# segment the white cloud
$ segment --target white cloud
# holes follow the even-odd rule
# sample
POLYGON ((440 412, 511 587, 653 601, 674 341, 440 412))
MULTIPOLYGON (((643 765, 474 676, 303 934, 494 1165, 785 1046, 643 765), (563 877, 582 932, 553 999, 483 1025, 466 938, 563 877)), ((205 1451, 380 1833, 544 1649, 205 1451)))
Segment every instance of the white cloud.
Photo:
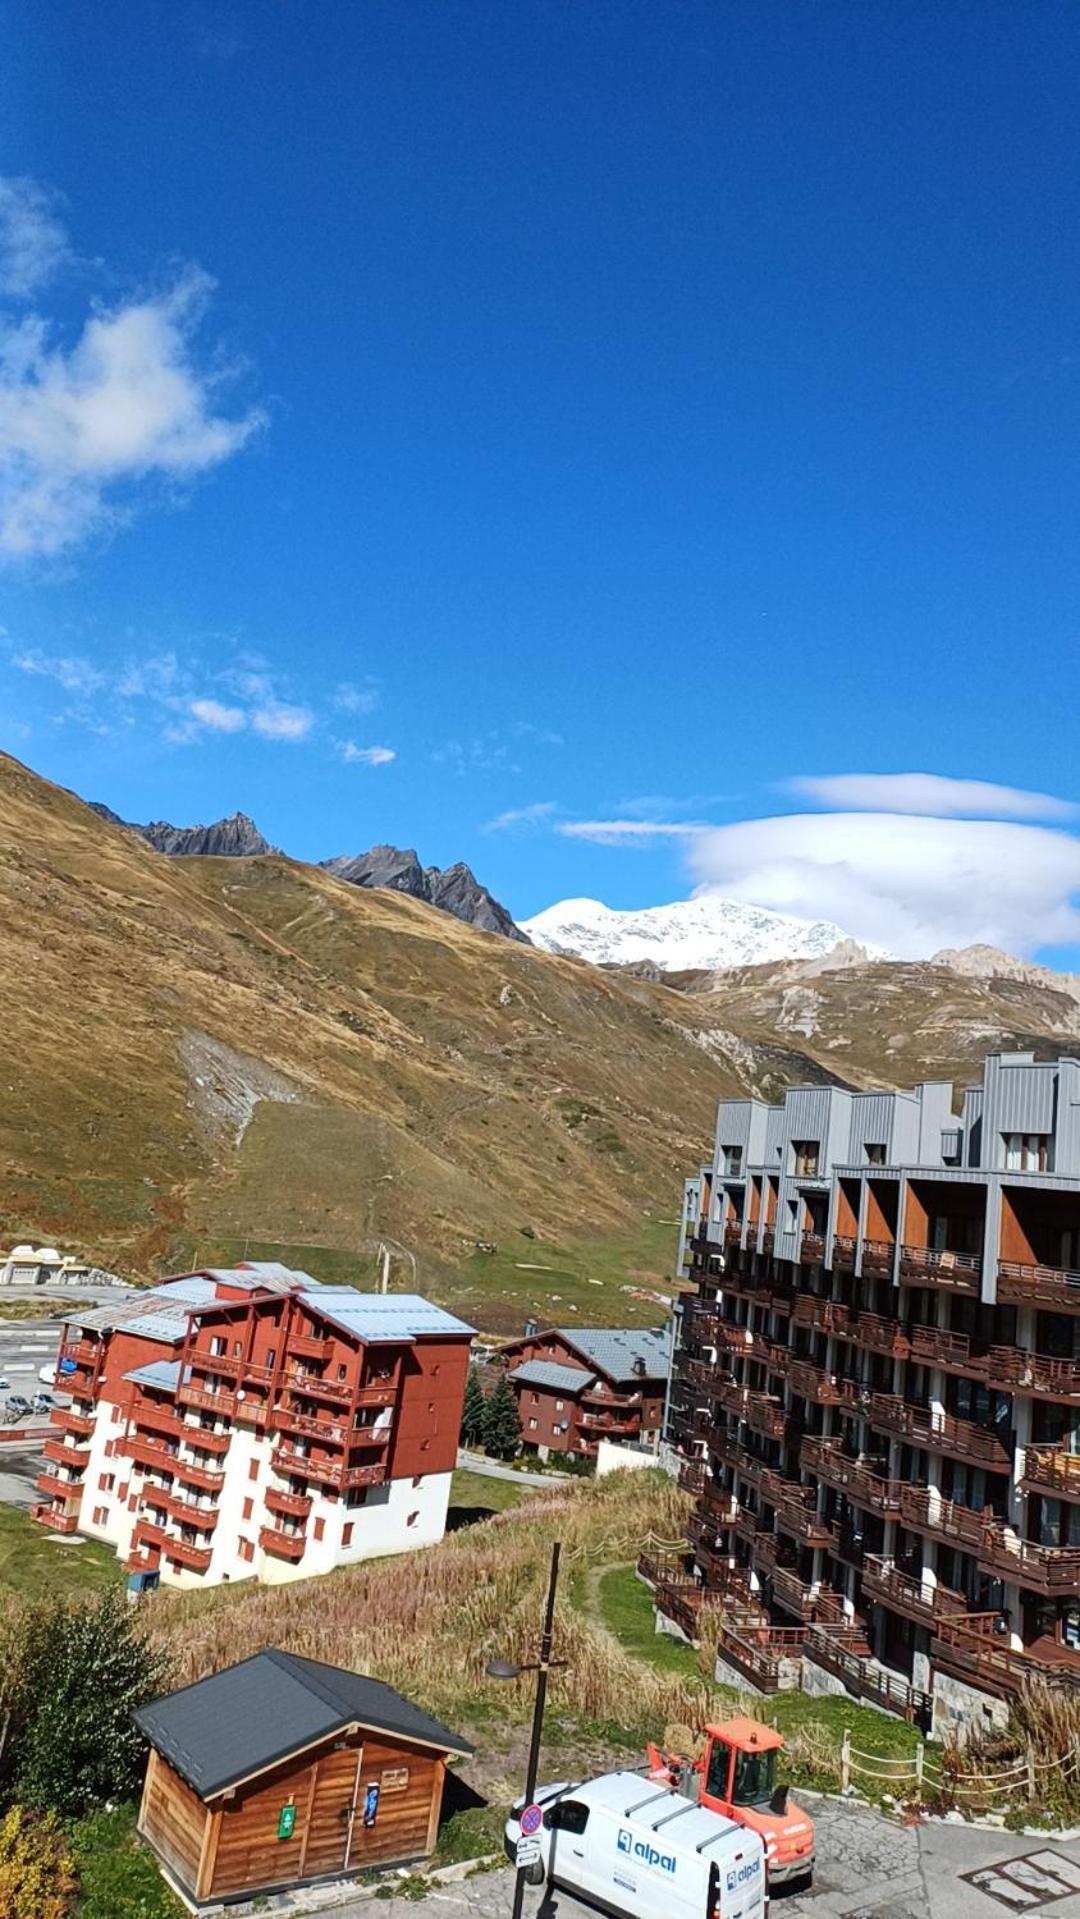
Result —
POLYGON ((49 323, 37 314, 0 330, 0 553, 12 558, 55 554, 129 518, 134 492, 148 481, 189 482, 238 451, 264 422, 258 409, 230 419, 215 408, 222 375, 199 366, 194 339, 214 285, 207 275, 189 268, 163 293, 92 313, 70 351, 52 343, 49 323))
POLYGON ((1045 945, 1071 944, 1080 940, 1080 914, 1073 900, 1080 889, 1080 838, 1059 829, 1008 822, 919 817, 871 812, 783 816, 700 830, 689 841, 689 864, 701 890, 715 890, 731 898, 804 917, 833 919, 856 939, 882 945, 902 957, 925 957, 941 947, 985 943, 1025 956, 1045 945))
POLYGON ((1050 795, 977 780, 957 779, 926 773, 852 774, 798 778, 787 782, 788 788, 831 807, 864 811, 880 811, 919 815, 1028 819, 1064 819, 1076 815, 1077 805, 1050 795))
POLYGON ((370 678, 362 684, 348 683, 341 684, 335 689, 334 703, 340 710, 356 715, 368 715, 378 706, 380 695, 379 684, 370 678))
POLYGON ((71 655, 49 655, 35 648, 12 656, 12 664, 19 671, 32 676, 52 680, 67 692, 83 695, 95 693, 106 685, 106 676, 84 657, 71 655))
POLYGON ((554 801, 544 801, 506 810, 483 824, 481 830, 485 832, 501 831, 536 824, 550 817, 558 811, 558 803, 554 801))
POLYGON ((230 706, 210 697, 189 701, 187 710, 199 726, 216 732, 235 733, 243 730, 247 722, 247 717, 242 709, 230 706))
POLYGON ((255 732, 265 739, 294 742, 303 740, 309 735, 314 724, 314 715, 308 708, 271 699, 251 712, 251 724, 255 732))
POLYGON ((641 819, 613 819, 611 820, 569 821, 561 823, 556 828, 557 832, 566 837, 584 840, 601 845, 642 845, 655 838, 690 838, 706 829, 695 823, 682 823, 641 819))
POLYGON ((557 732, 528 721, 517 720, 513 724, 512 731, 520 738, 530 739, 540 746, 561 747, 565 744, 564 736, 557 732))
POLYGON ((340 742, 338 750, 343 761, 347 764, 361 764, 371 767, 377 767, 390 764, 397 758, 396 750, 380 745, 361 747, 351 741, 340 742))
POLYGON ((26 177, 0 177, 0 294, 15 298, 22 298, 36 293, 66 261, 69 255, 67 236, 56 210, 56 197, 36 181, 26 177))

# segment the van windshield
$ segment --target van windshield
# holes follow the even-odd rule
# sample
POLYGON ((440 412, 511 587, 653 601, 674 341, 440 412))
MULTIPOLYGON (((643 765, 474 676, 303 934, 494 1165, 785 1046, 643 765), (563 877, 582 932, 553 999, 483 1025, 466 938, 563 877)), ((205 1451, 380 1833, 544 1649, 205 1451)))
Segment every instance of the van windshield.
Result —
POLYGON ((765 1752, 736 1752, 735 1759, 732 1804, 745 1806, 760 1806, 768 1804, 772 1800, 775 1790, 776 1749, 765 1752))

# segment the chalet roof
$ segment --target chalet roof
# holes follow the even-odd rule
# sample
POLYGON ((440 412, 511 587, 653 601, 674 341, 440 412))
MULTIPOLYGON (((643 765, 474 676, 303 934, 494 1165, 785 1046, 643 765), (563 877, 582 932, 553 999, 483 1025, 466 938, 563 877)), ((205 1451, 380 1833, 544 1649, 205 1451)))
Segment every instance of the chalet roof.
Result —
POLYGON ((643 1329, 588 1327, 563 1327, 556 1329, 559 1335, 590 1364, 616 1382, 627 1383, 642 1377, 666 1378, 669 1363, 671 1336, 670 1326, 643 1329), (645 1371, 636 1370, 639 1361, 645 1371))
POLYGON ((136 1725, 150 1743, 203 1799, 211 1798, 355 1724, 414 1742, 444 1754, 470 1755, 472 1747, 391 1687, 375 1679, 275 1649, 268 1649, 144 1707, 133 1714, 136 1725))
POLYGON ((122 1327, 124 1331, 155 1338, 167 1343, 180 1343, 187 1328, 190 1306, 168 1293, 167 1289, 152 1289, 119 1302, 83 1312, 65 1312, 65 1320, 87 1331, 108 1332, 122 1327))
POLYGON ((422 1296, 361 1293, 351 1288, 323 1287, 316 1293, 299 1295, 303 1303, 365 1343, 399 1343, 426 1336, 453 1335, 471 1337, 474 1329, 422 1296))
POLYGON ((566 1393, 572 1395, 577 1394, 593 1383, 596 1375, 584 1369, 541 1360, 528 1361, 510 1372, 512 1382, 566 1393))

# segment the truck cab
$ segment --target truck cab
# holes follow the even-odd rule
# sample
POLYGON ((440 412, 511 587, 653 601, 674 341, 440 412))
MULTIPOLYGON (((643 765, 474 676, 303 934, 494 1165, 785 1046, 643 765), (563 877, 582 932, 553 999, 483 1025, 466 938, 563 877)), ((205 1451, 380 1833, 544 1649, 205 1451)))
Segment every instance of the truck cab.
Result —
POLYGON ((700 1773, 699 1804, 759 1834, 764 1842, 770 1887, 812 1877, 815 1853, 815 1839, 812 1821, 776 1780, 777 1755, 784 1743, 782 1735, 773 1728, 747 1717, 705 1726, 706 1747, 698 1766, 700 1773))

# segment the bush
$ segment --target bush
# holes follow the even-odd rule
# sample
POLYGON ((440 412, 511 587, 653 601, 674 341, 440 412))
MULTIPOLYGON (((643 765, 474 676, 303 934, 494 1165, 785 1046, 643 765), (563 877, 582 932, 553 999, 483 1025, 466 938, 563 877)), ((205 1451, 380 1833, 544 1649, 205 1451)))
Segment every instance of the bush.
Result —
POLYGON ((142 1780, 144 1744, 131 1719, 131 1712, 164 1689, 168 1667, 162 1653, 151 1646, 138 1612, 116 1588, 96 1599, 68 1604, 55 1598, 24 1609, 11 1630, 2 1706, 10 1714, 4 1784, 10 1796, 40 1810, 76 1818, 97 1805, 138 1795, 142 1780))
POLYGON ((53 1814, 36 1817, 17 1804, 0 1820, 0 1919, 68 1919, 75 1909, 76 1873, 64 1834, 53 1814))

